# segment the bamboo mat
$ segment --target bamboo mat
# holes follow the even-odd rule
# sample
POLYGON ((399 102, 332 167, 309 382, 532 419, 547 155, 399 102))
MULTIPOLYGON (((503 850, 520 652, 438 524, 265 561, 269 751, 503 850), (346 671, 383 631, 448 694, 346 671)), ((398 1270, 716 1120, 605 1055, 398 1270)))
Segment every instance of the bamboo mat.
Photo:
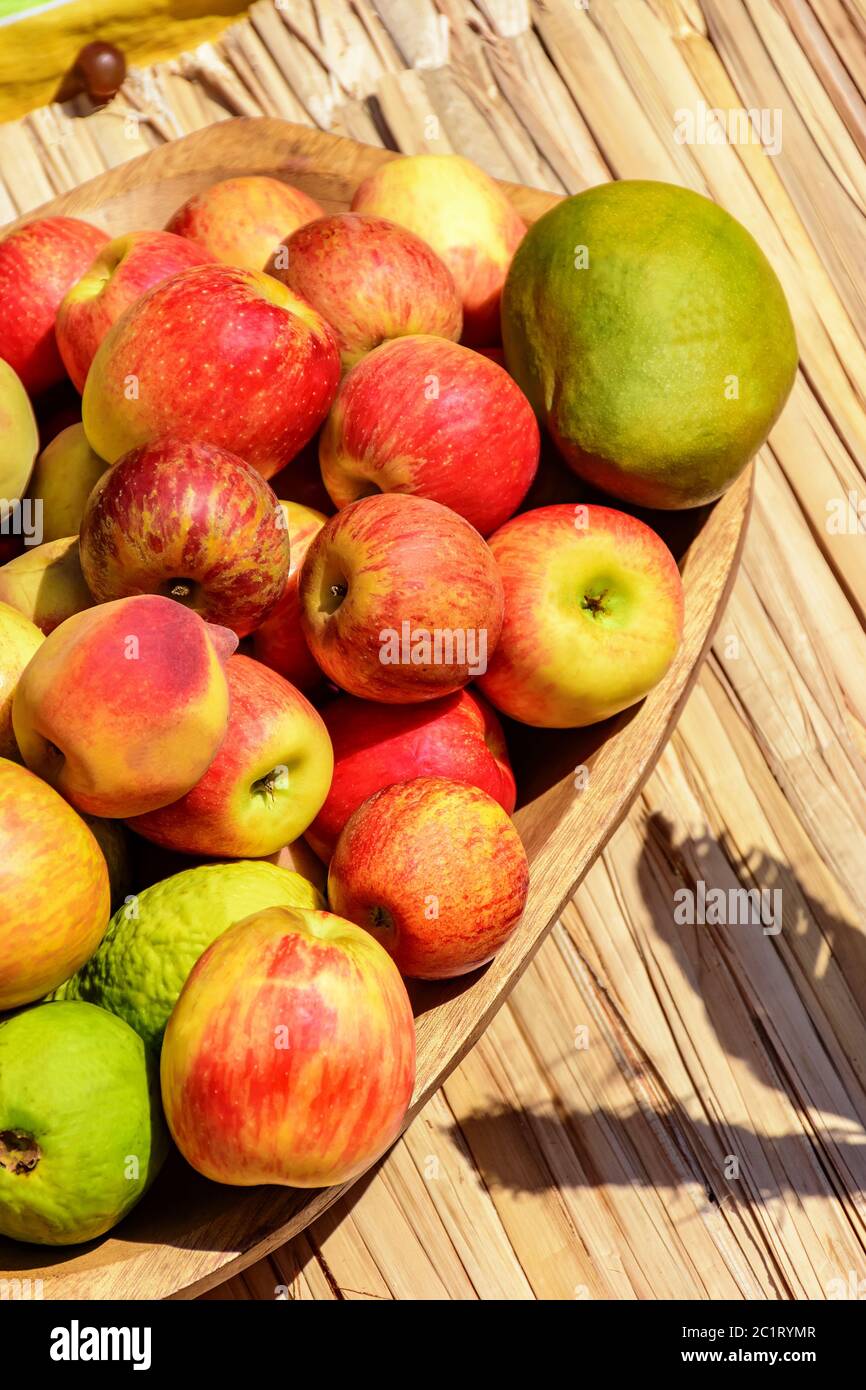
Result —
POLYGON ((856 0, 474 0, 259 0, 247 20, 192 54, 132 76, 112 108, 82 120, 83 106, 45 109, 0 130, 0 222, 156 143, 231 114, 275 114, 406 151, 460 150, 500 177, 569 192, 611 176, 671 179, 714 196, 750 227, 776 266, 795 313, 803 366, 787 409, 762 457, 741 575, 703 675, 644 794, 492 1026, 381 1166, 299 1239, 208 1296, 221 1298, 748 1299, 866 1297, 866 637, 866 443, 863 391, 866 380, 866 10, 856 0), (713 887, 782 890, 783 930, 773 937, 743 926, 677 926, 673 893, 700 880, 713 887), (711 108, 780 111, 783 147, 771 157, 755 144, 677 143, 677 114, 711 108))

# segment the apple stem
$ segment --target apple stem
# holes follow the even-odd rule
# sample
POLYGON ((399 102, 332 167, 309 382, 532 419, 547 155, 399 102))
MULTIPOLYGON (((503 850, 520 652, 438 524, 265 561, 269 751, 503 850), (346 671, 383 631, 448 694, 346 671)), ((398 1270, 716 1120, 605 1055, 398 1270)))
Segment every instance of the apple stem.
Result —
POLYGON ((277 769, 274 769, 264 777, 258 780, 253 786, 253 792, 263 792, 267 797, 269 801, 273 804, 275 797, 275 791, 278 783, 279 773, 277 769))

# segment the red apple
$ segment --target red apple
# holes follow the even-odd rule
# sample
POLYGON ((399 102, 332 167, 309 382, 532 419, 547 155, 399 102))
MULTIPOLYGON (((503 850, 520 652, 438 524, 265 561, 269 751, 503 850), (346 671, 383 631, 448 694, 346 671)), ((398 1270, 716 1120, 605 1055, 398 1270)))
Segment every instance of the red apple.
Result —
POLYGON ((504 523, 519 507, 535 476, 540 446, 538 426, 531 405, 507 372, 483 355, 439 337, 408 336, 383 345, 358 362, 342 382, 319 442, 322 477, 335 506, 342 507, 375 491, 409 493, 437 501, 455 510, 485 536, 504 523))
POLYGON ((224 742, 201 780, 176 802, 127 821, 131 829, 156 844, 188 854, 246 858, 270 856, 297 838, 307 827, 322 806, 331 781, 333 757, 329 736, 320 715, 294 686, 255 660, 236 654, 225 665, 231 705, 224 742))
POLYGON ((515 827, 502 807, 481 789, 438 777, 421 777, 384 788, 362 804, 343 828, 331 862, 328 880, 329 901, 336 911, 366 929, 386 948, 404 976, 437 980, 463 974, 488 961, 511 935, 525 908, 529 882, 528 859, 515 827))
POLYGON ((205 250, 185 238, 158 231, 139 231, 118 237, 103 247, 83 276, 69 289, 58 310, 56 325, 57 344, 66 369, 77 390, 82 391, 90 365, 100 343, 113 324, 130 305, 149 289, 179 272, 212 259, 205 250))
POLYGON ((167 224, 166 230, 190 239, 220 262, 256 271, 264 270, 272 254, 284 239, 305 223, 324 214, 317 202, 301 190, 274 178, 254 175, 231 178, 212 185, 192 197, 175 212, 167 224))
POLYGON ((477 786, 494 798, 510 814, 515 809, 516 789, 501 725, 487 703, 471 690, 463 690, 423 705, 387 705, 341 695, 324 706, 321 714, 332 740, 335 768, 330 790, 320 812, 306 832, 306 839, 321 859, 329 861, 340 833, 349 817, 369 796, 388 785, 421 776, 438 776, 477 786))
POLYGON ((85 578, 97 603, 144 593, 159 593, 183 603, 206 620, 232 629, 241 637, 256 629, 279 599, 285 588, 290 556, 289 535, 281 506, 267 483, 250 464, 218 447, 166 438, 131 451, 101 478, 91 493, 80 526, 80 561, 85 578))
POLYGON ((187 978, 166 1029, 161 1056, 162 1096, 169 1127, 182 1154, 196 1170, 215 1181, 241 1186, 276 1183, 297 1187, 321 1187, 352 1180, 377 1160, 399 1135, 413 1088, 415 1065, 414 1021, 406 989, 393 962, 369 934, 330 913, 279 907, 258 912, 223 933, 200 957, 187 978))
POLYGON ((294 232, 276 252, 268 270, 314 306, 333 327, 340 343, 344 368, 350 366, 383 341, 409 334, 431 334, 456 341, 462 330, 462 302, 450 271, 426 242, 406 228, 380 217, 345 212, 309 222, 294 232))
POLYGON ((300 569, 307 550, 327 519, 322 513, 292 502, 280 502, 285 516, 290 546, 290 560, 285 588, 281 597, 264 622, 259 625, 253 637, 253 653, 255 657, 301 690, 313 690, 323 682, 323 674, 312 655, 301 626, 299 583, 300 569))
POLYGON ((505 586, 505 620, 499 645, 479 683, 484 693, 500 711, 529 725, 556 728, 583 726, 610 717, 644 697, 665 675, 680 645, 683 619, 683 590, 675 559, 659 535, 635 517, 606 507, 584 504, 560 504, 529 511, 508 522, 489 541, 505 586))
POLYGON ((500 342, 499 309, 502 287, 513 256, 527 228, 495 181, 474 163, 459 155, 424 154, 394 159, 384 164, 355 191, 351 210, 379 215, 404 225, 426 240, 451 270, 463 301, 464 341, 473 346, 487 346, 500 342))
POLYGON ((434 501, 397 494, 378 494, 350 505, 330 519, 314 539, 302 565, 300 587, 304 633, 316 660, 330 678, 352 694, 389 703, 415 703, 456 691, 485 669, 500 632, 503 615, 503 593, 495 562, 484 540, 464 519, 434 501))
POLYGON ((51 217, 35 220, 12 232, 0 241, 0 357, 10 364, 32 396, 63 380, 65 374, 55 336, 55 322, 59 306, 68 290, 87 270, 97 252, 109 239, 106 233, 86 222, 69 217, 51 217))
POLYGON ((201 265, 179 274, 146 293, 125 312, 102 341, 91 366, 83 396, 83 421, 90 445, 111 464, 133 448, 170 434, 180 439, 214 444, 239 455, 267 478, 286 465, 318 429, 334 397, 340 377, 339 349, 332 330, 314 309, 271 276, 222 265, 201 265))

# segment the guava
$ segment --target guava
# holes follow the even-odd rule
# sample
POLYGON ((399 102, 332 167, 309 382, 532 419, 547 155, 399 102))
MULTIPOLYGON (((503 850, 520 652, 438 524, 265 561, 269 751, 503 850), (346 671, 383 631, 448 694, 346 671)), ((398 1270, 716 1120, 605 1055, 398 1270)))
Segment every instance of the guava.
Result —
POLYGON ((112 1228, 139 1199, 158 1170, 168 1146, 159 1097, 158 1074, 141 1038, 118 1017, 88 1003, 72 1001, 36 1005, 0 1022, 0 1234, 22 1241, 48 1245, 65 1245, 91 1240, 112 1228))
POLYGON ((764 442, 791 391, 797 367, 797 347, 791 316, 780 281, 750 233, 720 206, 690 190, 656 181, 621 181, 598 186, 558 203, 532 226, 515 253, 504 288, 502 304, 503 343, 508 366, 569 466, 585 481, 629 503, 656 508, 683 508, 708 502, 725 491, 764 442))
POLYGON ((116 911, 97 951, 77 973, 56 991, 53 998, 82 999, 98 1005, 124 1019, 155 1053, 159 1051, 165 1026, 190 970, 204 950, 230 926, 259 910, 279 906, 319 909, 325 905, 319 892, 299 874, 266 861, 245 860, 196 866, 155 884, 130 899, 116 911))

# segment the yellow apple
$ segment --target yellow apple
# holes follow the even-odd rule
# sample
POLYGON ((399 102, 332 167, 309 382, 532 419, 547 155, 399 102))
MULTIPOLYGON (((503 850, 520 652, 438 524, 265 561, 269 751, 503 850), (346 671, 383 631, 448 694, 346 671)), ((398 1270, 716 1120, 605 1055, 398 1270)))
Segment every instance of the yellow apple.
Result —
POLYGON ((79 815, 46 782, 12 761, 0 760, 0 1011, 12 1009, 39 999, 74 974, 95 951, 108 925, 110 908, 109 874, 97 841, 79 815))
POLYGON ((43 634, 29 619, 8 604, 0 602, 0 758, 13 759, 20 762, 21 758, 12 728, 12 701, 19 677, 44 639, 43 634))
POLYGON ((109 465, 95 453, 88 443, 82 423, 76 423, 61 431, 38 456, 28 490, 29 498, 42 503, 42 541, 49 542, 77 534, 86 503, 94 486, 109 465))
POLYGON ((34 414, 24 387, 14 370, 0 357, 0 498, 10 501, 18 500, 26 490, 38 448, 38 434, 34 414))
POLYGON ((30 619, 46 635, 72 615, 93 606, 93 599, 82 574, 79 559, 77 536, 68 536, 27 550, 0 568, 0 601, 9 604, 30 619))

